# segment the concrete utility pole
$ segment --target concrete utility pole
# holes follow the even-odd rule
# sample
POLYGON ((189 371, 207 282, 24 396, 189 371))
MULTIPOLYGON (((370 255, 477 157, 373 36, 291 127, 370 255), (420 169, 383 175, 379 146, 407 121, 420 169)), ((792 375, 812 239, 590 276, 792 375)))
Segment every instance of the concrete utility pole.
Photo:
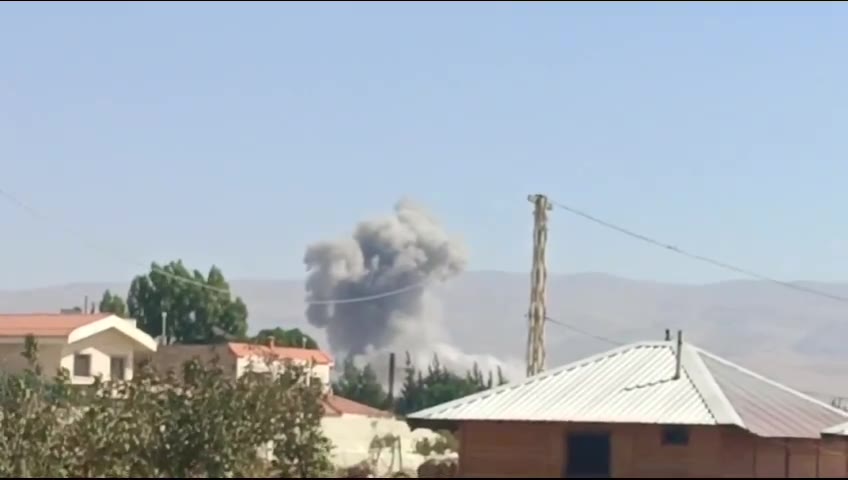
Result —
POLYGON ((545 359, 544 330, 546 318, 546 284, 547 280, 546 259, 545 253, 547 240, 547 223, 548 211, 553 209, 546 196, 538 194, 528 196, 528 200, 534 205, 533 260, 531 278, 530 304, 528 318, 529 322, 527 352, 527 376, 535 375, 541 372, 544 368, 545 359))

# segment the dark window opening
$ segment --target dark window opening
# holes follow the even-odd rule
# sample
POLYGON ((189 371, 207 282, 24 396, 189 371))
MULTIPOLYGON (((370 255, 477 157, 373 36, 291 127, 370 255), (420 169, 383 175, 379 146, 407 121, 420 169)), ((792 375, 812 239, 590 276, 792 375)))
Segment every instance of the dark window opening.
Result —
POLYGON ((662 445, 667 446, 687 446, 689 443, 689 428, 682 426, 668 426, 663 428, 662 433, 662 445))
POLYGON ((567 462, 565 466, 565 478, 611 478, 611 443, 609 434, 569 434, 567 438, 567 462))
POLYGON ((112 357, 110 360, 110 371, 111 379, 121 381, 126 380, 126 359, 123 357, 112 357))
POLYGON ((75 354, 74 359, 73 368, 74 376, 82 377, 86 377, 91 376, 91 356, 86 354, 75 354))

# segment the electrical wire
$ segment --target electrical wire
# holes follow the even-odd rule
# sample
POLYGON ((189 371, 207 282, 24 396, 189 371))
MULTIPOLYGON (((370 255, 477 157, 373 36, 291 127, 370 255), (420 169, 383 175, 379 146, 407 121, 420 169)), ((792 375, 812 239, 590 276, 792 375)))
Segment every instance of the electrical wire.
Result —
MULTIPOLYGON (((305 300, 305 305, 334 305, 366 302, 394 296, 425 287, 428 281, 418 283, 376 294, 358 297, 335 299, 305 300)), ((231 289, 212 286, 194 279, 174 274, 158 266, 150 266, 152 272, 180 282, 225 295, 231 295, 231 289)), ((19 209, 39 220, 53 224, 58 223, 51 220, 47 215, 28 204, 12 193, 0 187, 0 196, 19 209)), ((121 256, 120 260, 141 268, 149 268, 145 265, 122 256, 113 254, 116 258, 121 256)), ((67 232, 84 240, 84 234, 71 228, 66 225, 61 225, 67 232)), ((83 241, 84 245, 102 254, 105 248, 83 241)))
POLYGON ((794 283, 781 280, 715 259, 686 251, 680 248, 605 220, 599 218, 586 212, 556 201, 550 200, 552 205, 597 224, 630 237, 700 262, 706 263, 716 267, 749 277, 779 285, 789 289, 841 302, 848 303, 848 297, 833 294, 794 283))
MULTIPOLYGON (((624 346, 629 343, 590 332, 577 326, 550 317, 546 317, 546 322, 590 338, 615 346, 624 346)), ((835 399, 845 398, 845 395, 838 395, 833 393, 805 390, 797 390, 797 391, 813 397, 829 397, 835 399)))
POLYGON ((548 317, 546 317, 546 321, 579 334, 616 346, 623 346, 625 343, 599 335, 592 333, 570 324, 548 317))

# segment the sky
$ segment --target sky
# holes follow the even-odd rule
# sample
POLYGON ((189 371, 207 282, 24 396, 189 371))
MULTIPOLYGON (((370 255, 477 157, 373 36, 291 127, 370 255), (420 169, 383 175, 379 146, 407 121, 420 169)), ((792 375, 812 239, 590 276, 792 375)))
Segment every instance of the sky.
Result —
MULTIPOLYGON (((129 280, 150 262, 181 258, 192 268, 218 264, 229 278, 303 278, 303 250, 311 242, 349 235, 358 221, 390 212, 395 202, 407 196, 426 206, 469 246, 471 270, 529 271, 533 209, 526 196, 535 192, 686 249, 785 280, 848 281, 848 226, 845 221, 848 135, 847 5, 819 3, 618 3, 346 3, 18 3, 0 4, 0 186, 36 210, 38 216, 0 198, 0 289, 17 289, 79 281, 129 280)), ((556 273, 597 272, 662 281, 699 283, 739 277, 619 235, 557 209, 550 218, 549 269, 556 273)))

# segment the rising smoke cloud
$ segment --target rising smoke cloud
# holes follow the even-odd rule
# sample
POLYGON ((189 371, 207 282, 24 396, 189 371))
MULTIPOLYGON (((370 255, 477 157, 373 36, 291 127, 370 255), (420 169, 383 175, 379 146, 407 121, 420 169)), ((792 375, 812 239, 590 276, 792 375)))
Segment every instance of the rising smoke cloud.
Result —
MULTIPOLYGON (((482 369, 492 369, 502 364, 493 357, 468 355, 448 343, 439 301, 431 292, 432 287, 460 274, 467 265, 466 249, 459 239, 448 234, 434 217, 417 204, 405 199, 397 204, 393 215, 358 223, 351 237, 333 241, 315 243, 308 247, 304 259, 308 272, 306 287, 308 301, 321 302, 375 296, 402 289, 398 294, 356 303, 312 304, 307 308, 307 318, 312 325, 325 330, 332 353, 341 356, 351 356, 369 361, 390 351, 398 353, 410 352, 416 365, 428 362, 434 353, 439 355, 441 363, 450 368, 467 368, 476 361, 482 369)), ((382 362, 378 360, 376 369, 380 372, 382 362)))
POLYGON ((433 216, 414 203, 404 199, 396 205, 394 215, 359 223, 351 237, 337 241, 316 243, 307 248, 304 260, 309 272, 306 287, 309 301, 322 301, 373 296, 400 289, 409 289, 398 294, 363 302, 309 305, 306 316, 312 325, 326 330, 331 350, 347 355, 362 355, 372 349, 379 350, 410 340, 433 341, 441 335, 436 300, 428 293, 428 287, 448 279, 463 271, 467 262, 466 251, 459 239, 449 236, 433 216))

